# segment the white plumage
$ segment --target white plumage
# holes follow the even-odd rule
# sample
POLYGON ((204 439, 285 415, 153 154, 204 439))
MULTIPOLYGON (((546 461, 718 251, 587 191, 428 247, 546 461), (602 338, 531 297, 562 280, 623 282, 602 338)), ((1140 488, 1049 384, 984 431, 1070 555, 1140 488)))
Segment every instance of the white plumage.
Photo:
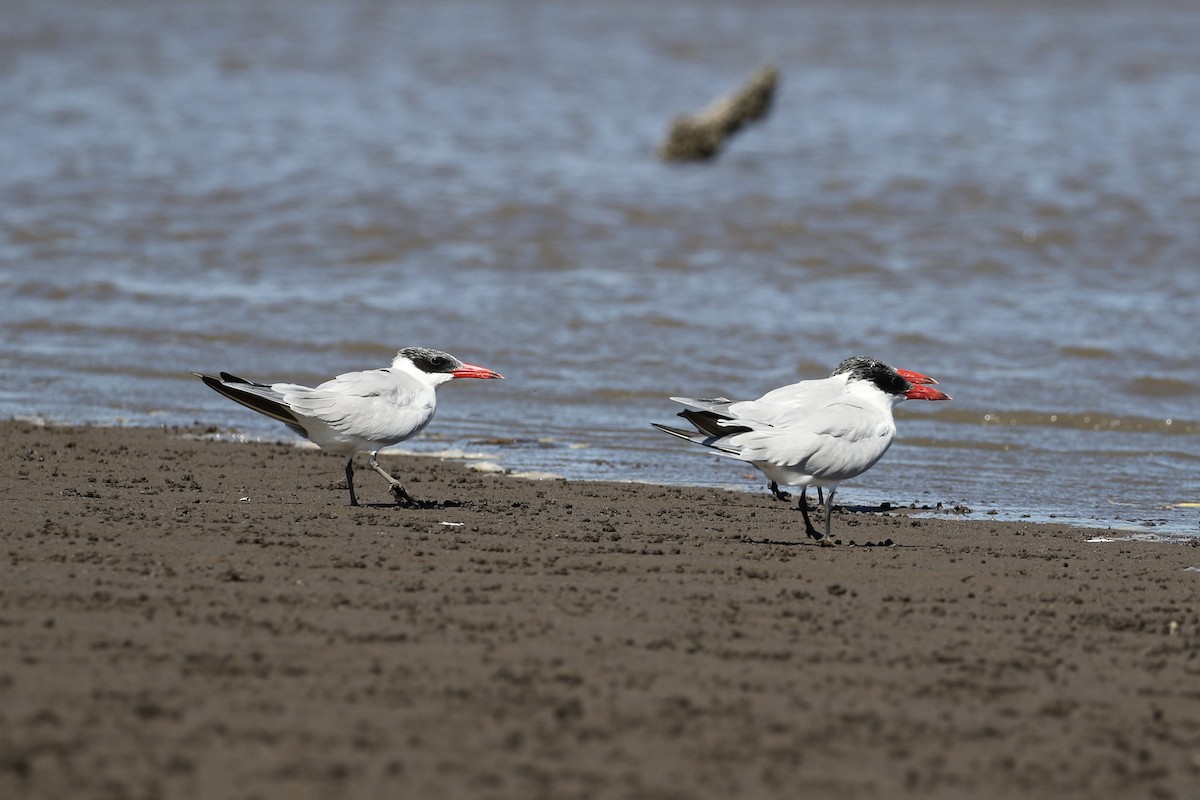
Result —
POLYGON ((313 388, 293 383, 258 384, 221 371, 218 377, 195 373, 211 388, 230 399, 281 422, 327 451, 347 457, 346 473, 351 505, 358 505, 353 482, 353 457, 360 451, 370 452, 369 466, 388 480, 397 502, 413 502, 400 483, 377 464, 377 451, 415 436, 425 428, 436 411, 436 386, 458 378, 502 379, 501 375, 487 368, 466 364, 449 354, 428 348, 408 347, 399 351, 390 368, 344 373, 313 388))
POLYGON ((919 373, 899 371, 873 358, 858 355, 843 362, 830 378, 802 382, 775 389, 754 400, 670 398, 686 407, 679 415, 696 427, 695 432, 656 424, 659 430, 709 448, 719 454, 754 464, 772 483, 772 490, 779 496, 776 484, 802 487, 800 502, 808 537, 825 540, 829 536, 831 506, 837 485, 870 469, 887 451, 897 433, 891 409, 905 399, 945 400, 951 398, 928 385, 937 382, 919 373), (808 517, 806 498, 807 486, 826 487, 824 534, 818 533, 808 517))

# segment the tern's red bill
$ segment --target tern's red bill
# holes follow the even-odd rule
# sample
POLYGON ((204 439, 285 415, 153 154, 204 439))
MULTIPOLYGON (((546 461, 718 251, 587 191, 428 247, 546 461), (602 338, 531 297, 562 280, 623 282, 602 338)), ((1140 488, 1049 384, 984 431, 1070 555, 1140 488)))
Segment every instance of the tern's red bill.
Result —
POLYGON ((463 364, 462 366, 451 373, 455 379, 464 378, 489 379, 503 379, 502 375, 488 368, 470 364, 463 364))
POLYGON ((920 373, 903 369, 896 369, 896 372, 911 384, 916 385, 935 385, 939 382, 932 378, 920 373))
MULTIPOLYGON (((927 385, 914 385, 906 394, 906 399, 914 399, 935 401, 940 400, 949 400, 953 398, 942 392, 927 385)), ((912 382, 912 379, 906 376, 906 379, 912 382)))

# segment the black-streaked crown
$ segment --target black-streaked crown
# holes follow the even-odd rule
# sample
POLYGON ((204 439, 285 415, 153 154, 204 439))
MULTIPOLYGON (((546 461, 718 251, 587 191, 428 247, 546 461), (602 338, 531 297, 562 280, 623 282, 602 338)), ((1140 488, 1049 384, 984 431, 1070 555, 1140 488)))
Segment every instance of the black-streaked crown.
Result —
POLYGON ((451 373, 463 366, 463 362, 448 353, 430 348, 418 347, 407 347, 399 350, 398 355, 409 360, 420 370, 427 373, 451 373))
POLYGON ((847 373, 854 379, 869 381, 886 394, 905 395, 913 386, 899 374, 895 369, 876 358, 868 356, 855 356, 846 359, 835 369, 831 376, 847 373))

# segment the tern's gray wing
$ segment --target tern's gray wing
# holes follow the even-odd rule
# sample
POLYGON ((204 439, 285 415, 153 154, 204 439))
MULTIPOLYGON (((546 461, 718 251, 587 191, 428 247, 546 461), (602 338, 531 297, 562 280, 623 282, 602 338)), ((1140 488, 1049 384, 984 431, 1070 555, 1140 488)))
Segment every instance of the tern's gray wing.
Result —
POLYGON ((435 407, 435 397, 432 389, 400 371, 389 369, 377 369, 340 375, 313 388, 295 384, 275 384, 270 388, 277 392, 296 416, 316 420, 345 437, 353 437, 370 442, 393 444, 408 438, 421 430, 432 417, 435 407))
POLYGON ((875 464, 889 448, 895 434, 895 427, 890 416, 851 400, 828 405, 815 413, 799 414, 780 420, 777 426, 760 428, 732 436, 725 440, 726 446, 737 451, 738 457, 748 461, 768 464, 830 480, 844 480, 862 473, 875 464))
POLYGON ((706 411, 721 414, 725 413, 729 406, 734 402, 725 397, 709 398, 697 398, 671 397, 670 399, 675 402, 685 406, 689 409, 699 411, 706 411))

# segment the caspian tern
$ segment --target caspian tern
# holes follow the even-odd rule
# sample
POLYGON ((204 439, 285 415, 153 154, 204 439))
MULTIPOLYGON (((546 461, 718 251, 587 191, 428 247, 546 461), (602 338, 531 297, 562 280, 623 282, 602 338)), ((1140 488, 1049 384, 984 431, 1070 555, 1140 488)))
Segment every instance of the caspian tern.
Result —
POLYGON ((344 373, 313 388, 293 383, 258 384, 221 371, 218 377, 195 373, 206 385, 228 398, 280 422, 326 451, 347 457, 346 474, 351 506, 358 506, 353 479, 355 453, 369 451, 369 466, 388 481, 397 504, 414 502, 399 481, 385 471, 376 460, 379 449, 402 442, 422 431, 433 417, 436 406, 435 387, 457 378, 500 379, 504 376, 490 369, 466 363, 447 353, 423 347, 405 347, 398 352, 390 368, 344 373))
MULTIPOLYGON (((834 396, 845 388, 845 383, 839 382, 816 380, 808 380, 776 389, 759 398, 757 402, 816 402, 815 397, 828 392, 830 396, 834 396)), ((895 367, 896 372, 913 385, 936 385, 937 381, 923 374, 895 367)), ((848 372, 863 360, 871 357, 855 356, 843 360, 830 375, 830 379, 848 372)), ((790 493, 780 490, 777 482, 772 480, 768 485, 768 489, 776 500, 786 501, 791 499, 790 493)), ((817 485, 818 506, 824 505, 823 488, 817 485)))
POLYGON ((886 453, 896 434, 892 408, 904 399, 947 400, 951 397, 932 387, 933 379, 915 372, 897 370, 872 357, 858 356, 843 361, 830 378, 805 381, 776 389, 755 400, 734 402, 724 398, 702 399, 671 397, 687 409, 678 414, 695 426, 696 432, 653 423, 654 428, 714 450, 717 454, 749 462, 763 472, 778 493, 778 484, 802 487, 799 503, 808 537, 829 542, 833 499, 838 483, 866 472, 886 453), (819 533, 810 521, 805 494, 809 485, 826 488, 824 534, 819 533))

